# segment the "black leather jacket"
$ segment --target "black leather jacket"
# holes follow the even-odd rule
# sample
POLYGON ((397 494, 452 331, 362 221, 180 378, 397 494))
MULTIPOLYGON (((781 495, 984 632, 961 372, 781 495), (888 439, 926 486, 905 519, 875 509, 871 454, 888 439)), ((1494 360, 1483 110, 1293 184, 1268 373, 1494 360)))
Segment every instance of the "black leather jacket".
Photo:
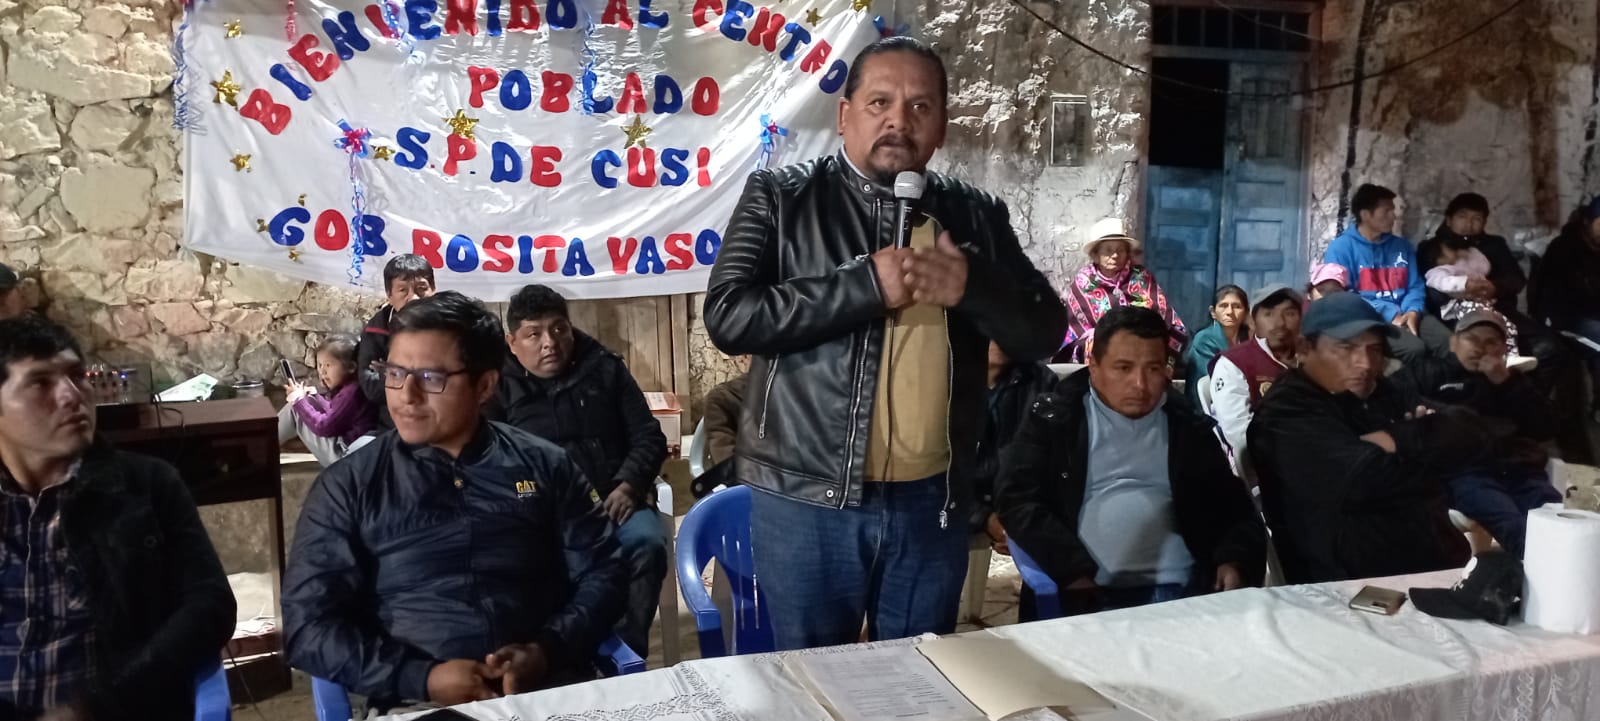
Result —
MULTIPOLYGON (((711 276, 705 306, 705 322, 712 341, 727 354, 755 354, 738 436, 735 472, 743 483, 802 502, 838 507, 860 504, 864 465, 888 314, 869 254, 893 244, 894 192, 857 174, 839 154, 797 165, 752 173, 732 218, 711 276)), ((976 446, 985 416, 988 340, 993 339, 1018 363, 1045 359, 1058 348, 1066 326, 1065 311, 1053 288, 1022 253, 1004 205, 991 196, 950 178, 930 173, 920 208, 946 228, 968 259, 968 282, 962 301, 947 313, 951 371, 949 388, 951 464, 946 514, 967 503, 976 446)))

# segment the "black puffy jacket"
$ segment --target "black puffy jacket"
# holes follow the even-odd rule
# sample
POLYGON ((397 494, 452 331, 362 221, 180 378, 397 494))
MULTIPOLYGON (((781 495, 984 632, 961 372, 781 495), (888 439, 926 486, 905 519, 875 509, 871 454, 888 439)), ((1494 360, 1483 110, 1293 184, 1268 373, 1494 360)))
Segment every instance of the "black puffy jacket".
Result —
POLYGON ((608 496, 621 482, 632 486, 638 499, 650 492, 667 454, 667 442, 639 387, 620 357, 587 335, 575 330, 572 367, 562 377, 549 380, 538 378, 527 371, 514 355, 508 354, 490 416, 562 446, 602 497, 608 496))
POLYGON ((1450 411, 1413 420, 1405 419, 1423 400, 1382 378, 1372 396, 1364 400, 1348 392, 1329 393, 1299 370, 1291 370, 1276 382, 1264 399, 1248 428, 1250 454, 1258 474, 1263 510, 1288 583, 1314 583, 1426 572, 1461 567, 1470 556, 1470 547, 1449 519, 1445 478, 1480 461, 1489 440, 1476 419, 1450 411), (1393 437, 1398 452, 1390 453, 1361 437, 1381 430, 1393 437))
MULTIPOLYGON (((733 215, 710 278, 704 313, 709 336, 725 354, 755 354, 737 441, 736 474, 745 483, 801 502, 836 507, 859 505, 888 315, 870 255, 894 243, 894 191, 856 174, 839 154, 792 166, 753 172, 733 215)), ((1058 348, 1066 327, 1065 311, 1055 292, 1022 252, 1003 203, 963 183, 931 173, 919 208, 947 229, 968 260, 968 283, 960 304, 946 312, 950 352, 949 415, 951 450, 947 512, 963 507, 970 498, 975 451, 985 415, 988 342, 992 339, 1017 362, 1042 361, 1058 348)))
POLYGON ((969 529, 975 533, 985 531, 988 518, 994 511, 994 497, 997 477, 1000 471, 1002 450, 1013 441, 1026 418, 1036 397, 1053 389, 1059 379, 1045 363, 1013 363, 989 390, 987 402, 987 419, 977 448, 974 475, 974 503, 969 518, 969 529))
MULTIPOLYGON (((1004 530, 1062 587, 1084 577, 1093 578, 1100 569, 1079 536, 1078 526, 1088 484, 1089 424, 1085 400, 1091 388, 1087 369, 1060 380, 1054 391, 1038 397, 1012 444, 1002 453, 1002 470, 997 485, 996 504, 1004 530)), ((1260 585, 1265 569, 1266 532, 1243 481, 1236 477, 1214 431, 1214 421, 1196 411, 1179 392, 1169 391, 1161 410, 1168 422, 1168 468, 1175 527, 1194 561, 1191 588, 1212 589, 1218 565, 1236 563, 1246 585, 1260 585)))
POLYGON ((353 692, 383 700, 427 700, 427 676, 435 664, 449 659, 482 659, 505 644, 539 642, 549 656, 552 673, 583 667, 621 615, 626 599, 626 572, 598 496, 563 451, 546 441, 509 426, 485 421, 458 459, 433 448, 406 444, 390 431, 322 472, 312 487, 299 518, 284 580, 283 606, 288 657, 292 666, 338 683, 353 692))

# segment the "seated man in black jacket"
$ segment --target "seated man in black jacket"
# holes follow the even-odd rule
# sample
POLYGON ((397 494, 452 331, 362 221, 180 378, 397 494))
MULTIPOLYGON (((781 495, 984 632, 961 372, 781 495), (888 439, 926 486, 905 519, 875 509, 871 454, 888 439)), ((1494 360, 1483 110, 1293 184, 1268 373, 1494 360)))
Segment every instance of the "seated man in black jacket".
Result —
POLYGON ((1259 584, 1265 569, 1265 531, 1242 481, 1235 476, 1208 419, 1169 389, 1168 326, 1154 310, 1126 305, 1109 311, 1096 325, 1088 368, 1060 381, 1055 390, 1040 397, 1004 457, 996 496, 1000 519, 1014 546, 1021 546, 1063 590, 1063 608, 1070 614, 1134 606, 1259 584))
POLYGON ((1263 509, 1288 583, 1311 583, 1432 571, 1463 566, 1470 555, 1468 543, 1450 522, 1443 478, 1475 462, 1485 439, 1479 419, 1469 411, 1435 413, 1381 376, 1387 360, 1387 341, 1399 331, 1356 294, 1336 293, 1313 302, 1303 318, 1299 368, 1286 373, 1269 391, 1247 430, 1251 456, 1259 476, 1263 509))
POLYGON ((620 357, 571 325, 565 298, 545 285, 528 285, 512 296, 507 311, 507 342, 511 351, 501 375, 493 416, 562 447, 603 499, 604 510, 617 526, 615 535, 630 574, 627 607, 619 632, 640 657, 648 656, 648 635, 667 568, 666 538, 660 520, 648 510, 648 500, 667 453, 666 439, 643 394, 620 357))
POLYGON ((203 669, 214 667, 233 630, 236 601, 186 487, 173 468, 157 460, 116 451, 95 439, 96 412, 87 392, 83 356, 67 329, 36 315, 0 321, 0 719, 169 719, 192 718, 196 678, 203 669))
MULTIPOLYGON (((392 429, 394 424, 385 401, 385 388, 383 379, 374 366, 387 360, 395 316, 410 302, 431 296, 436 290, 434 270, 421 255, 403 254, 390 259, 385 265, 383 274, 387 301, 366 324, 360 337, 357 352, 357 370, 361 391, 378 409, 378 430, 392 429)), ((359 447, 361 441, 351 446, 352 450, 359 447)))
POLYGON ((1009 555, 1007 536, 995 508, 994 494, 1003 451, 1014 440, 1036 397, 1053 389, 1059 380, 1044 362, 1019 363, 1007 356, 997 343, 991 341, 988 353, 988 397, 986 422, 978 444, 974 474, 974 507, 969 519, 970 532, 985 536, 994 552, 1009 555))
POLYGON ((1552 486, 1546 468, 1548 457, 1540 445, 1554 437, 1558 419, 1554 408, 1529 378, 1506 367, 1506 321, 1499 313, 1483 311, 1466 314, 1459 320, 1450 342, 1452 356, 1445 358, 1430 358, 1406 366, 1391 378, 1396 385, 1431 401, 1468 407, 1486 418, 1496 442, 1484 462, 1447 480, 1452 507, 1484 526, 1505 549, 1521 558, 1528 510, 1561 501, 1563 495, 1552 486))
POLYGON ((520 430, 484 420, 480 407, 494 395, 505 350, 500 321, 481 304, 452 291, 411 303, 396 316, 387 363, 380 366, 396 428, 324 471, 311 488, 300 518, 283 583, 287 654, 293 666, 340 684, 382 708, 404 700, 450 705, 526 691, 592 676, 593 653, 621 615, 626 574, 599 498, 572 460, 556 446, 520 430))

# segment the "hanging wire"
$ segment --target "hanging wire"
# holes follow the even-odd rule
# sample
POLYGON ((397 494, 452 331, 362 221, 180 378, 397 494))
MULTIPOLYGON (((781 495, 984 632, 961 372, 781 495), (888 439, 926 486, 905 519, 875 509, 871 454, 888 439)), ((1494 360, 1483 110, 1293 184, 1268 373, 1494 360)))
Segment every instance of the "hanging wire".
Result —
POLYGON ((1514 0, 1502 9, 1453 39, 1416 56, 1363 75, 1358 73, 1344 80, 1294 91, 1275 93, 1251 93, 1230 91, 1174 79, 1156 76, 1150 69, 1136 66, 1114 57, 1067 31, 1026 4, 1025 0, 1008 0, 1044 25, 1090 53, 1136 74, 1159 79, 1169 84, 1207 92, 1250 98, 1271 99, 1306 96, 1352 86, 1366 80, 1394 73, 1428 59, 1466 40, 1523 5, 1528 0, 1514 0))

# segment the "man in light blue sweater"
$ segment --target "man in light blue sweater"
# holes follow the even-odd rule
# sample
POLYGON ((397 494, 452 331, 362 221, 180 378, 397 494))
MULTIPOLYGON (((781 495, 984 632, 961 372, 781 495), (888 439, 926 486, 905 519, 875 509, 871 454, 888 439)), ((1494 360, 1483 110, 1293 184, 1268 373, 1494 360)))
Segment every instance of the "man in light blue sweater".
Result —
POLYGON ((1414 247, 1407 239, 1392 233, 1395 223, 1395 192, 1381 186, 1363 183, 1351 198, 1351 210, 1357 220, 1328 245, 1323 262, 1345 267, 1349 280, 1349 290, 1358 293, 1388 321, 1406 331, 1390 342, 1392 354, 1404 363, 1432 354, 1442 356, 1448 353, 1450 330, 1437 318, 1424 312, 1426 286, 1418 268, 1414 247))

